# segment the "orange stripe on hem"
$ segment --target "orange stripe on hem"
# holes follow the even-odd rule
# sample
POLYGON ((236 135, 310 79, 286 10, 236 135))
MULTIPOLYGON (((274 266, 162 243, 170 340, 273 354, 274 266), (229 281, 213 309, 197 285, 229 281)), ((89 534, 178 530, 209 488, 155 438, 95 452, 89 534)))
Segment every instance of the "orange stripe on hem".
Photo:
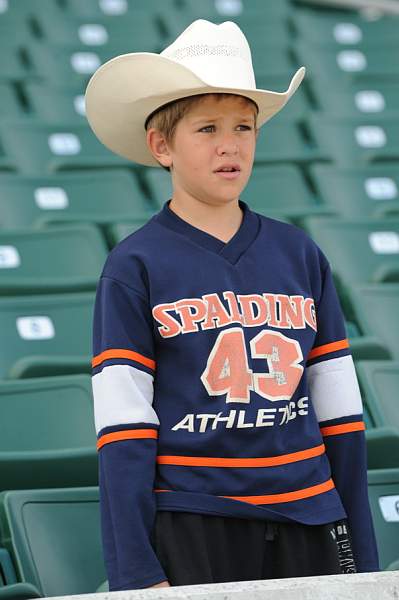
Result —
POLYGON ((230 458, 208 457, 167 456, 163 455, 157 456, 157 463, 162 464, 188 466, 211 467, 269 467, 287 464, 303 460, 322 455, 325 451, 325 447, 323 443, 321 445, 308 449, 292 453, 272 457, 254 458, 230 458))
POLYGON ((361 431, 366 429, 364 421, 355 422, 337 425, 333 426, 329 426, 320 428, 320 430, 323 436, 327 436, 334 435, 343 434, 355 431, 361 431))
POLYGON ((349 348, 349 343, 348 338, 341 340, 322 345, 314 348, 310 351, 308 355, 307 360, 332 352, 347 348, 349 348))
POLYGON ((109 349, 99 354, 92 359, 92 366, 93 368, 97 366, 104 361, 108 359, 117 359, 122 358, 136 361, 154 370, 156 366, 156 362, 136 352, 128 350, 122 349, 109 349))
POLYGON ((137 429, 133 430, 125 430, 112 432, 101 436, 97 442, 97 451, 106 444, 118 441, 132 439, 147 439, 145 438, 158 439, 158 431, 154 429, 137 429))
MULTIPOLYGON (((331 490, 335 488, 334 481, 330 479, 323 483, 299 490, 291 492, 276 494, 257 496, 219 496, 219 497, 236 500, 253 504, 274 504, 294 501, 314 496, 331 490)), ((154 492, 172 492, 175 490, 155 489, 154 492)))

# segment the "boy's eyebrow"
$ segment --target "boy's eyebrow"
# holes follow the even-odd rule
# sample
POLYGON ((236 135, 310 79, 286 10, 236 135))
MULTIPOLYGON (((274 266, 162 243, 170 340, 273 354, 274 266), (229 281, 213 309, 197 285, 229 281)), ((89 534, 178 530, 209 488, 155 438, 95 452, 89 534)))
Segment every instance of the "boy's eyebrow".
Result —
MULTIPOLYGON (((213 122, 219 120, 220 120, 221 116, 213 117, 208 116, 204 115, 193 120, 192 123, 194 125, 205 121, 208 122, 213 122)), ((246 116, 241 115, 237 116, 237 121, 243 122, 244 121, 251 121, 251 122, 255 120, 255 115, 253 114, 250 116, 246 115, 246 116)))

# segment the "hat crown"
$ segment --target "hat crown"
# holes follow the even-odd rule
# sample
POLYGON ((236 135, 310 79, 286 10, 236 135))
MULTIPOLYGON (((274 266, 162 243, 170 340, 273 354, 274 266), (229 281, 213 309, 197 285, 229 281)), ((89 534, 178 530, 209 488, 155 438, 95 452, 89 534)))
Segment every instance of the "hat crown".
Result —
POLYGON ((188 68, 203 81, 212 86, 232 88, 256 89, 256 85, 252 62, 250 47, 245 36, 237 24, 227 21, 218 25, 203 19, 198 19, 185 29, 173 43, 162 51, 161 55, 188 68))

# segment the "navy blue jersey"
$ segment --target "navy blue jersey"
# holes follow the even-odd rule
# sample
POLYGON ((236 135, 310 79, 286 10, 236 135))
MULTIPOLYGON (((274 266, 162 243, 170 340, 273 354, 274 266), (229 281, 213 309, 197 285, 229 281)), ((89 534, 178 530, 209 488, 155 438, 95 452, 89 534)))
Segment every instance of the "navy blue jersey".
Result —
POLYGON ((368 499, 366 453, 362 403, 342 313, 328 261, 319 247, 302 229, 256 213, 242 200, 238 201, 244 217, 236 234, 226 243, 186 222, 169 208, 169 201, 143 226, 114 247, 106 261, 97 288, 93 328, 93 388, 98 451, 102 535, 110 591, 149 587, 167 578, 154 551, 151 538, 157 509, 321 525, 347 517, 352 531, 354 553, 358 572, 378 570, 377 552, 368 499))

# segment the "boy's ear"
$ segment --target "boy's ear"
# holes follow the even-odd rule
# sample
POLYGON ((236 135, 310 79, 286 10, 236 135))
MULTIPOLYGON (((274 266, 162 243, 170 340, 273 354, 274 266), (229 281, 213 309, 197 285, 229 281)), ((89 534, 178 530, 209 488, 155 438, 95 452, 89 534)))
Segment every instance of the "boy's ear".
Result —
POLYGON ((172 158, 170 153, 169 146, 164 136, 157 128, 151 128, 147 130, 146 136, 147 144, 151 152, 154 157, 162 166, 167 167, 172 167, 172 158))

